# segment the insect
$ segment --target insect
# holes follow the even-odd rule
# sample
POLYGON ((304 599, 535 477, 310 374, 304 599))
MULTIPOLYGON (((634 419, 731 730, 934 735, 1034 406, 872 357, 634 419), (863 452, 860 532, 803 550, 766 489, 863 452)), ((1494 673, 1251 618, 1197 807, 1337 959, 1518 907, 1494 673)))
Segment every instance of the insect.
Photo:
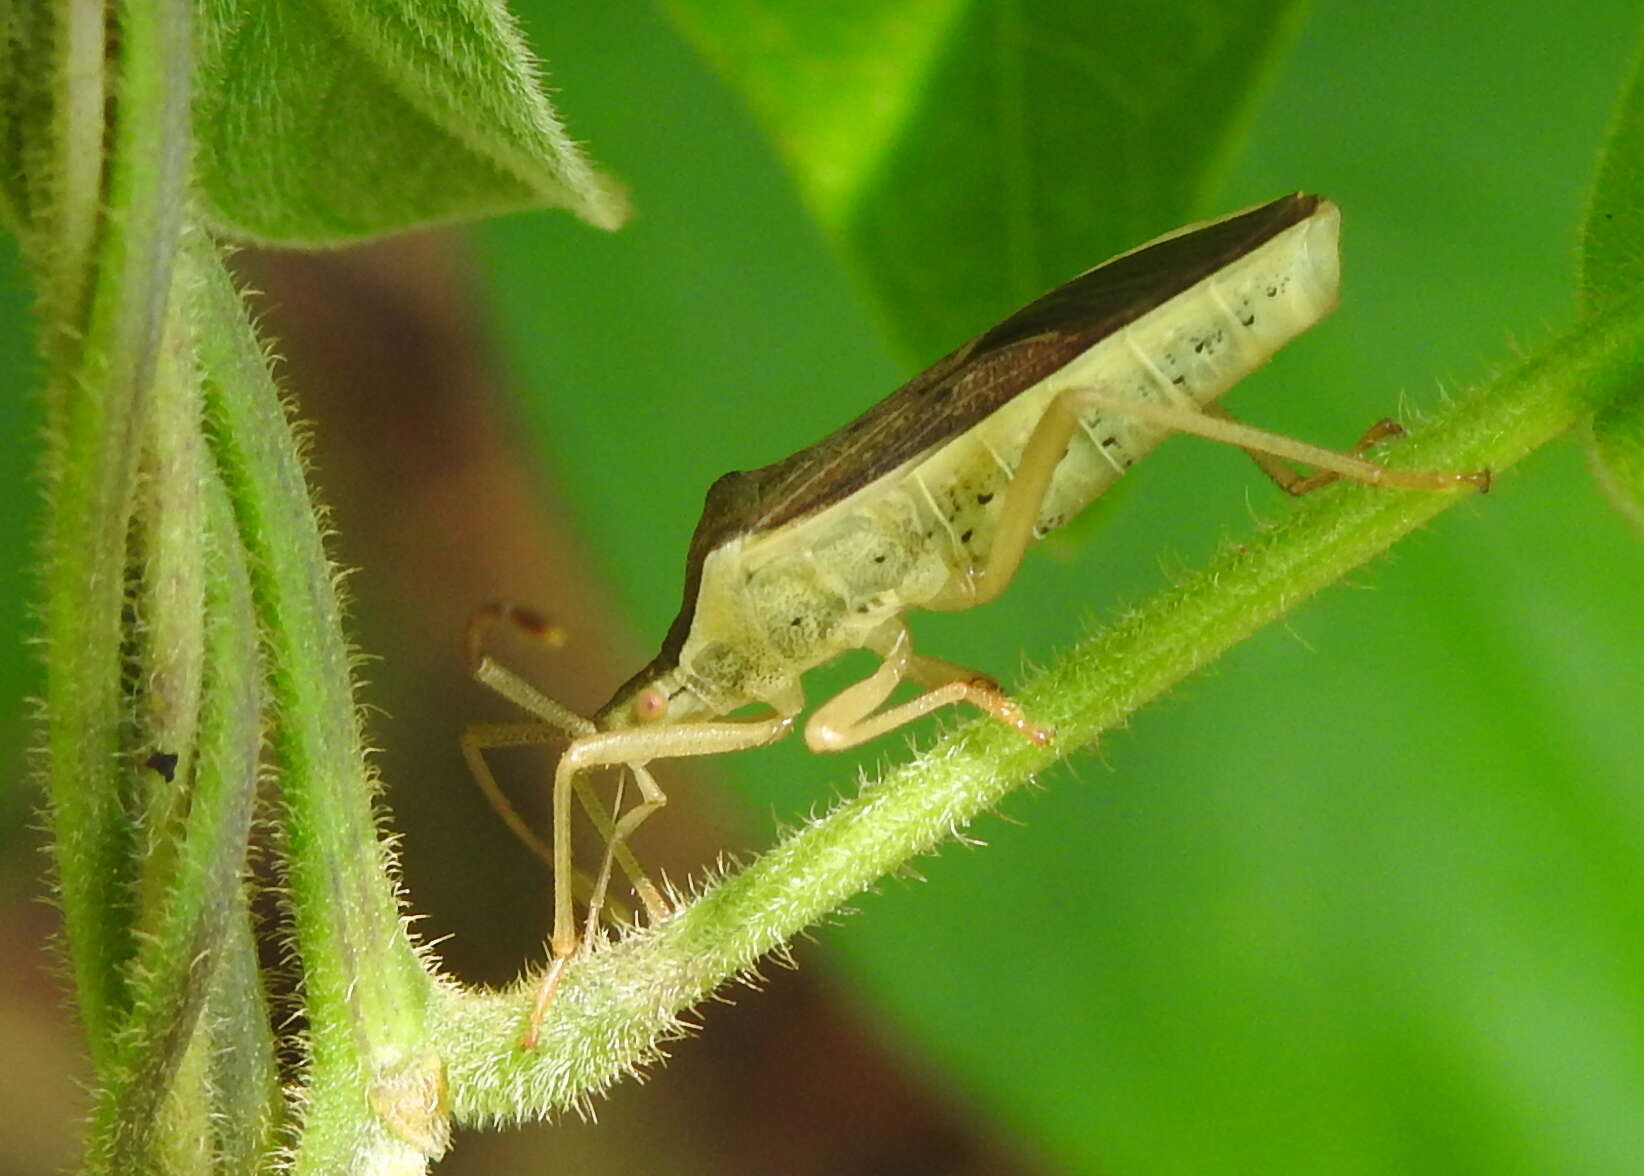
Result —
POLYGON ((841 430, 773 465, 723 476, 711 486, 687 555, 683 605, 655 657, 590 717, 556 703, 482 652, 483 629, 500 620, 551 635, 545 622, 510 604, 490 605, 469 629, 473 676, 532 715, 532 722, 477 724, 464 737, 464 752, 478 780, 517 831, 554 865, 554 919, 549 959, 522 1043, 529 1049, 580 942, 573 903, 578 886, 587 892, 591 935, 615 860, 655 920, 669 908, 627 848, 627 838, 667 800, 647 767, 651 760, 749 749, 786 737, 804 708, 803 673, 859 647, 881 656, 878 669, 817 707, 802 730, 813 751, 849 749, 940 708, 964 701, 1037 743, 1053 739, 985 676, 913 650, 903 616, 911 609, 962 610, 993 600, 1011 580, 1030 542, 1067 522, 1173 430, 1241 446, 1285 489, 1299 495, 1342 476, 1378 485, 1436 491, 1489 484, 1487 475, 1389 469, 1358 456, 1369 444, 1400 431, 1390 421, 1379 424, 1345 455, 1241 425, 1215 404, 1216 398, 1335 307, 1339 283, 1337 206, 1315 195, 1295 194, 1160 238, 1066 282, 946 356, 841 430), (487 748, 568 738, 554 774, 551 849, 541 845, 502 799, 483 757, 487 748), (573 872, 570 832, 573 797, 587 810, 608 844, 596 879, 573 872), (626 769, 640 795, 628 812, 600 808, 585 774, 604 765, 626 769), (922 690, 911 700, 885 705, 904 680, 922 690), (1299 475, 1286 460, 1310 464, 1316 473, 1299 475), (761 708, 751 717, 728 717, 750 705, 761 708))

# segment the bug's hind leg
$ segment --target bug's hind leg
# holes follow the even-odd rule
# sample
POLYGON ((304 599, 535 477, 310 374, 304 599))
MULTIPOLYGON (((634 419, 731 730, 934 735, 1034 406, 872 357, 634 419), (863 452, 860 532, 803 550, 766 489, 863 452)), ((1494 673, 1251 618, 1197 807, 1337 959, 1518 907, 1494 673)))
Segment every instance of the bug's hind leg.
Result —
POLYGON ((1059 404, 1071 397, 1085 409, 1109 412, 1163 428, 1192 434, 1278 459, 1288 459, 1370 485, 1414 490, 1451 491, 1468 486, 1484 491, 1490 487, 1489 470, 1455 472, 1388 467, 1353 455, 1343 454, 1240 423, 1221 410, 1204 410, 1116 394, 1097 386, 1069 391, 1052 403, 1059 404))
MULTIPOLYGON (((1316 470, 1309 474, 1300 473, 1286 460, 1259 449, 1240 447, 1275 485, 1288 494, 1299 497, 1339 480, 1343 475, 1335 470, 1316 470)), ((1352 447, 1344 452, 1357 459, 1382 441, 1403 436, 1405 429, 1391 418, 1383 418, 1370 427, 1352 447)), ((1211 404, 1204 407, 1205 414, 1238 424, 1236 418, 1218 404, 1211 404)))
POLYGON ((845 750, 871 740, 945 706, 966 701, 1035 742, 1046 745, 1053 737, 1053 732, 1026 719, 1020 708, 991 679, 940 659, 914 654, 906 626, 897 620, 884 628, 868 646, 885 657, 874 673, 837 694, 815 710, 805 728, 806 744, 817 752, 845 750), (925 691, 914 699, 879 711, 898 683, 905 679, 925 687, 925 691))
POLYGON ((1028 547, 1037 536, 1035 529, 1050 482, 1067 451, 1072 434, 1079 428, 1081 406, 1077 390, 1067 390, 1053 398, 1031 432, 1004 491, 987 557, 981 566, 973 569, 963 590, 926 603, 926 607, 939 610, 962 610, 989 602, 1000 595, 1015 575, 1028 547))

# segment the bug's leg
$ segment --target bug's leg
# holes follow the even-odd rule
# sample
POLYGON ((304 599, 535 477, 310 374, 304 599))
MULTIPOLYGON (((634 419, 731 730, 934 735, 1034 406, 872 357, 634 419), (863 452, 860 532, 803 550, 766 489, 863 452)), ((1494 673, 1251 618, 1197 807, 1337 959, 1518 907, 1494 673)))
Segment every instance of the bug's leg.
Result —
POLYGON ((1029 545, 1036 537, 1035 528, 1043 500, 1075 430, 1079 428, 1079 406, 1073 399, 1076 393, 1069 391, 1054 397, 1034 427, 1003 494, 987 559, 970 577, 969 590, 950 600, 933 601, 926 607, 957 610, 983 604, 999 596, 1011 581, 1029 545))
MULTIPOLYGON (((536 642, 556 649, 565 642, 564 630, 534 610, 507 600, 492 600, 471 614, 465 636, 465 655, 474 679, 541 720, 541 724, 509 728, 504 724, 484 725, 493 732, 551 730, 573 739, 596 730, 592 721, 551 699, 483 652, 485 631, 492 626, 505 623, 536 642)), ((553 866, 553 856, 528 829, 497 786, 478 746, 471 749, 466 734, 462 747, 473 776, 507 825, 535 854, 553 866)), ((670 914, 669 904, 626 847, 617 850, 617 861, 654 922, 670 914)), ((588 784, 579 780, 575 786, 581 805, 609 847, 616 816, 607 818, 588 784)), ((540 739, 516 739, 512 742, 548 742, 545 733, 540 739)))
MULTIPOLYGON (((538 722, 488 722, 468 725, 461 738, 461 749, 470 774, 492 808, 512 833, 532 854, 552 869, 554 863, 552 852, 529 826, 500 787, 484 756, 485 750, 539 745, 559 739, 558 733, 538 722)), ((590 790, 585 788, 579 791, 586 809, 591 807, 590 816, 597 811, 607 829, 613 824, 596 802, 590 790)), ((592 893, 593 881, 583 870, 573 870, 574 884, 580 898, 592 893)), ((622 867, 632 883, 636 881, 625 860, 622 867)), ((639 870, 637 861, 632 861, 633 871, 639 870)))
MULTIPOLYGON (((594 798, 591 789, 578 786, 576 792, 585 812, 594 824, 606 848, 601 871, 608 876, 613 859, 620 866, 631 887, 640 899, 649 921, 654 924, 668 918, 673 912, 672 905, 650 878, 625 842, 626 834, 621 831, 620 809, 623 790, 620 779, 609 814, 594 798)), ((614 900, 610 900, 617 909, 618 918, 626 917, 625 907, 614 900)), ((599 900, 604 900, 605 893, 601 890, 596 892, 599 900)), ((590 906, 597 908, 600 902, 590 899, 590 906)))
MULTIPOLYGON (((634 772, 644 799, 611 830, 617 847, 634 828, 667 800, 644 765, 653 759, 715 754, 759 746, 779 739, 791 731, 801 700, 796 693, 791 710, 745 720, 725 720, 613 731, 592 731, 573 740, 556 766, 553 796, 553 858, 556 862, 570 862, 569 812, 580 774, 604 765, 624 765, 634 772)), ((543 1020, 579 944, 569 870, 555 870, 554 926, 550 942, 550 962, 538 987, 521 1047, 528 1050, 536 1047, 543 1020)))
POLYGON ((872 675, 850 686, 818 707, 805 725, 806 744, 816 751, 842 751, 875 738, 945 706, 967 701, 1036 743, 1047 744, 1054 733, 1029 721, 1014 702, 987 677, 943 661, 914 654, 907 628, 898 620, 884 626, 868 645, 885 658, 872 675), (904 703, 879 711, 898 683, 905 678, 927 688, 922 694, 904 703))
MULTIPOLYGON (((486 750, 547 744, 563 737, 563 732, 542 722, 494 722, 471 724, 461 737, 461 749, 470 774, 492 807, 512 833, 535 856, 557 871, 553 852, 528 825, 499 786, 484 754, 486 750)), ((653 922, 667 917, 670 910, 666 900, 627 846, 616 848, 616 860, 653 922)), ((614 823, 585 779, 576 781, 575 790, 580 805, 609 846, 614 823)), ((591 882, 586 874, 569 866, 578 895, 591 894, 591 882)), ((492 674, 514 675, 486 659, 492 674)))
MULTIPOLYGON (((1133 399, 1108 395, 1099 389, 1069 388, 1054 398, 1034 427, 1004 493, 987 559, 973 574, 967 590, 929 603, 933 609, 963 609, 997 598, 1012 579, 1034 534, 1044 497, 1082 416, 1098 409, 1153 420, 1162 413, 1168 427, 1224 440, 1231 439, 1207 430, 1204 413, 1145 401, 1138 410, 1133 399)), ((1356 454, 1399 428, 1390 421, 1382 422, 1363 438, 1350 458, 1241 425, 1218 408, 1212 407, 1210 424, 1234 430, 1249 444, 1240 444, 1276 482, 1301 483, 1300 493, 1322 484, 1323 466, 1332 468, 1326 482, 1344 474, 1394 484, 1450 488, 1464 480, 1487 487, 1488 476, 1437 474, 1392 470, 1357 459, 1356 454), (1281 452, 1322 468, 1320 473, 1304 479, 1281 462, 1269 440, 1285 447, 1281 452), (1346 462, 1353 472, 1339 468, 1346 462)))
MULTIPOLYGON (((604 835, 605 839, 606 849, 602 855, 600 867, 594 879, 586 904, 586 913, 582 938, 584 942, 590 941, 599 930, 600 918, 606 898, 617 848, 609 835, 604 835)), ((625 792, 623 780, 620 773, 614 789, 608 824, 613 832, 620 815, 625 792)))
POLYGON ((961 681, 968 687, 962 698, 995 719, 1016 730, 1032 741, 1044 745, 1054 740, 1055 730, 1032 722, 992 676, 974 671, 943 659, 912 652, 904 676, 929 691, 948 688, 961 681))
MULTIPOLYGON (((632 833, 647 819, 667 803, 667 796, 644 765, 636 764, 629 766, 641 793, 641 800, 628 812, 619 816, 623 789, 619 780, 611 815, 601 825, 600 830, 607 847, 588 904, 585 937, 591 935, 598 925, 599 912, 611 874, 613 857, 633 858, 627 843, 632 833)), ((658 892, 654 893, 654 903, 642 890, 641 895, 646 902, 647 914, 653 924, 667 917, 670 911, 666 898, 658 892)), ((646 887, 654 892, 655 888, 647 878, 646 887)))
MULTIPOLYGON (((1288 494, 1299 497, 1338 480, 1342 475, 1334 470, 1317 470, 1310 474, 1301 474, 1285 460, 1258 449, 1243 448, 1243 451, 1275 485, 1288 494)), ((1402 436, 1404 428, 1390 418, 1384 418, 1370 427, 1352 447, 1345 451, 1348 456, 1359 457, 1381 441, 1402 436)), ((1227 410, 1214 403, 1204 407, 1204 413, 1228 421, 1239 423, 1227 410)))
POLYGON ((1239 423, 1225 415, 1116 394, 1094 387, 1071 390, 1052 403, 1058 404, 1071 395, 1083 411, 1105 411, 1175 431, 1189 433, 1251 451, 1300 462, 1314 468, 1371 485, 1408 489, 1444 491, 1470 486, 1487 491, 1490 483, 1490 471, 1454 472, 1392 468, 1239 423))
MULTIPOLYGON (((570 743, 556 767, 552 803, 554 915, 550 944, 550 962, 536 992, 527 1028, 521 1043, 523 1050, 535 1049, 541 1024, 578 944, 578 939, 574 916, 570 868, 572 853, 569 824, 571 795, 582 766, 573 760, 581 738, 570 743)), ((598 738, 592 734, 583 738, 598 738)))

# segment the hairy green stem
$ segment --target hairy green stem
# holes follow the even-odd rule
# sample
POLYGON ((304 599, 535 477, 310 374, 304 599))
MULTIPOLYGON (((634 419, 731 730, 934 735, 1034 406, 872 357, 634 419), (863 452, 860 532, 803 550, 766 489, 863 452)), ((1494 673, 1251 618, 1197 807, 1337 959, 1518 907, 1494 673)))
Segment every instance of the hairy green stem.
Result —
POLYGON ((202 1032, 197 1036, 206 1052, 207 1071, 203 1080, 211 1096, 210 1136, 216 1175, 267 1173, 287 1111, 282 1091, 249 902, 243 887, 229 896, 232 906, 218 964, 202 1018, 202 1032))
POLYGON ((206 378, 213 451, 229 489, 240 533, 249 553, 275 715, 274 750, 278 764, 290 909, 302 965, 310 1054, 302 1140, 293 1169, 298 1173, 389 1170, 444 1150, 446 1135, 440 1070, 426 1053, 424 1021, 433 986, 401 922, 390 857, 373 810, 373 786, 351 683, 352 659, 342 637, 341 612, 294 437, 240 298, 219 260, 204 247, 190 251, 185 261, 197 286, 194 314, 206 378))
MULTIPOLYGON (((756 862, 710 887, 679 916, 578 961, 567 975, 536 1052, 517 1045, 531 1000, 530 983, 501 994, 448 993, 435 1032, 448 1066, 458 1121, 511 1121, 574 1106, 654 1055, 658 1042, 680 1031, 679 1014, 861 890, 942 843, 1054 760, 1082 747, 1244 637, 1380 552, 1445 508, 1478 501, 1472 493, 1394 492, 1347 484, 1308 499, 1277 527, 1225 547, 1210 564, 1093 636, 1018 694, 1027 712, 1056 724, 1056 746, 1041 749, 985 721, 966 725, 938 741, 929 751, 792 835, 756 862)), ((1476 391, 1413 432, 1397 449, 1398 462, 1417 467, 1503 471, 1633 384, 1644 364, 1644 292, 1609 313, 1590 319, 1515 371, 1476 391)))
POLYGON ((117 50, 103 49, 119 74, 118 94, 112 108, 86 98, 83 87, 100 85, 100 72, 78 72, 90 58, 84 38, 108 25, 100 7, 75 3, 58 11, 68 27, 52 42, 64 56, 56 65, 54 103, 65 144, 52 205, 65 218, 63 251, 33 236, 47 307, 66 316, 51 320, 48 432, 55 443, 48 470, 53 504, 45 542, 44 610, 49 791, 61 899, 79 1005, 99 1073, 114 1060, 116 1031, 131 1003, 123 971, 132 953, 133 842, 123 798, 133 774, 125 755, 122 655, 128 537, 142 424, 157 364, 182 216, 189 144, 191 5, 183 0, 155 0, 119 9, 117 50), (116 208, 120 215, 101 214, 89 235, 83 223, 91 210, 116 208), (81 155, 107 149, 106 165, 93 168, 81 155), (105 110, 112 110, 112 126, 101 125, 105 110))
POLYGON ((178 828, 173 830, 169 877, 145 915, 137 960, 132 970, 133 1011, 121 1035, 122 1062, 94 1124, 94 1148, 107 1130, 107 1172, 202 1171, 210 1169, 211 1103, 203 1072, 210 1058, 202 1046, 210 1037, 196 1035, 230 937, 231 919, 247 912, 238 898, 256 791, 261 705, 260 674, 249 580, 223 487, 210 477, 203 479, 209 522, 202 535, 209 551, 205 617, 205 706, 200 720, 198 752, 178 828), (183 1064, 191 1050, 196 1055, 192 1068, 183 1064))

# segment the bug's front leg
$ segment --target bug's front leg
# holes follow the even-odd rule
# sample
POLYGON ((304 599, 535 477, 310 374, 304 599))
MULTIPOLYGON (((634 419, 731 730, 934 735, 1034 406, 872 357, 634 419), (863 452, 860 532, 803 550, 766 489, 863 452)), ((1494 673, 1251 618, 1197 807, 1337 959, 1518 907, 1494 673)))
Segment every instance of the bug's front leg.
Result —
MULTIPOLYGON (((460 747, 472 777, 490 805, 517 839, 551 870, 554 865, 553 851, 532 830, 499 785, 484 755, 492 749, 537 746, 560 741, 564 734, 540 722, 488 722, 471 724, 463 732, 460 747)), ((652 922, 660 921, 670 913, 665 899, 626 845, 613 846, 614 862, 621 868, 652 922)), ((607 846, 612 844, 612 834, 618 823, 612 813, 607 813, 586 781, 578 781, 576 788, 577 799, 607 846)), ((572 876, 580 896, 593 896, 597 889, 596 880, 575 869, 572 876)), ((620 912, 625 912, 624 904, 612 902, 620 912)), ((600 905, 589 898, 590 906, 600 905)))
POLYGON ((817 752, 846 750, 902 726, 944 706, 966 701, 1038 744, 1048 744, 1055 734, 1049 729, 1032 723, 992 679, 948 662, 914 653, 906 626, 899 620, 887 623, 867 645, 885 658, 873 674, 847 688, 817 708, 804 729, 807 745, 817 752), (904 678, 925 687, 924 694, 880 712, 879 708, 904 678))
MULTIPOLYGON (((572 740, 556 767, 552 802, 554 878, 554 919, 550 945, 550 963, 539 984, 521 1048, 534 1049, 539 1037, 541 1025, 579 943, 573 903, 573 858, 570 831, 571 804, 582 773, 602 766, 621 765, 632 770, 641 788, 642 800, 615 824, 608 841, 607 854, 619 853, 628 835, 668 799, 645 767, 652 759, 715 754, 760 746, 784 737, 794 724, 794 713, 783 713, 746 720, 729 720, 596 732, 572 740)), ((600 871, 608 876, 609 862, 600 871)))

